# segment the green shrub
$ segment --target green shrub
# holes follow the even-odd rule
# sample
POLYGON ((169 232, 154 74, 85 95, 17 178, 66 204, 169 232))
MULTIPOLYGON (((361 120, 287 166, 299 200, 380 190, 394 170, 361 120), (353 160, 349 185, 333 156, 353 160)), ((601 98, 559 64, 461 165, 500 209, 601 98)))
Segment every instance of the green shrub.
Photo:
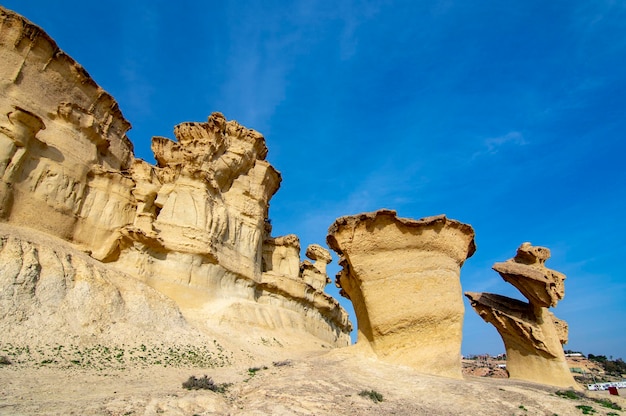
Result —
POLYGON ((269 368, 265 366, 261 367, 254 367, 248 368, 248 375, 251 377, 255 375, 258 371, 262 370, 266 370, 269 368))
POLYGON ((581 410, 583 414, 592 414, 596 412, 591 406, 583 405, 579 405, 575 407, 581 410))
POLYGON ((210 378, 205 375, 201 378, 197 378, 194 376, 190 376, 188 380, 182 383, 183 388, 190 390, 197 390, 201 389, 210 390, 214 392, 220 393, 224 393, 231 385, 230 383, 217 384, 210 378))
POLYGON ((372 401, 376 403, 384 401, 383 396, 383 395, 379 393, 374 390, 362 390, 359 394, 359 396, 365 397, 369 397, 372 401))
POLYGON ((561 391, 559 390, 554 393, 558 396, 565 398, 574 400, 578 400, 582 398, 584 394, 574 391, 575 390, 571 390, 561 391))
POLYGON ((597 355, 589 354, 588 356, 589 360, 595 361, 603 368, 606 373, 619 377, 622 374, 626 373, 626 363, 620 357, 615 360, 609 359, 603 355, 597 355))
POLYGON ((613 402, 608 399, 592 399, 596 402, 602 406, 606 408, 617 410, 622 410, 621 406, 620 406, 616 403, 613 402))

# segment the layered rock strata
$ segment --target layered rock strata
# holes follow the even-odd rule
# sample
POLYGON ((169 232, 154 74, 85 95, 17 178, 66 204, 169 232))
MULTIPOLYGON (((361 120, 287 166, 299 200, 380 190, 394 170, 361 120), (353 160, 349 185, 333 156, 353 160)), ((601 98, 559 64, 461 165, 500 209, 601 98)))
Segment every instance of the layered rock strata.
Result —
POLYGON ((460 280, 460 269, 466 259, 475 252, 474 233, 472 227, 441 215, 417 220, 398 218, 395 211, 381 210, 375 212, 339 218, 329 229, 327 240, 329 246, 340 255, 341 271, 337 274, 336 283, 341 289, 341 294, 352 301, 357 316, 358 330, 357 346, 370 348, 382 360, 410 366, 422 372, 450 377, 461 378, 461 346, 464 309, 460 280))
POLYGON ((544 262, 551 256, 548 248, 533 246, 529 243, 523 243, 518 249, 515 257, 506 261, 494 264, 493 269, 499 273, 503 279, 516 287, 530 302, 525 302, 496 294, 467 292, 465 294, 470 300, 472 306, 485 321, 494 325, 503 339, 507 355, 507 369, 511 378, 525 380, 562 387, 577 387, 567 364, 562 346, 568 340, 568 327, 566 322, 555 317, 548 309, 557 305, 564 295, 564 275, 546 267, 544 262))
POLYGON ((105 339, 107 343, 142 342, 193 343, 201 335, 190 327, 173 300, 128 275, 115 270, 85 254, 77 251, 73 245, 61 239, 29 229, 0 224, 0 330, 3 343, 25 341, 29 344, 56 344, 101 342, 105 339), (142 334, 139 340, 136 334, 142 334))
POLYGON ((152 144, 156 165, 134 157, 133 147, 126 134, 130 126, 113 98, 98 86, 81 66, 59 49, 53 40, 40 29, 17 14, 0 8, 0 115, 0 218, 8 224, 27 227, 61 238, 99 261, 109 269, 117 269, 154 288, 174 301, 187 319, 201 325, 246 324, 262 329, 307 332, 332 345, 348 345, 351 327, 347 315, 335 299, 324 293, 326 279, 301 272, 299 246, 295 237, 272 238, 268 218, 269 200, 279 188, 281 176, 265 159, 268 150, 261 134, 215 112, 203 123, 181 123, 174 128, 175 140, 153 137, 152 144))

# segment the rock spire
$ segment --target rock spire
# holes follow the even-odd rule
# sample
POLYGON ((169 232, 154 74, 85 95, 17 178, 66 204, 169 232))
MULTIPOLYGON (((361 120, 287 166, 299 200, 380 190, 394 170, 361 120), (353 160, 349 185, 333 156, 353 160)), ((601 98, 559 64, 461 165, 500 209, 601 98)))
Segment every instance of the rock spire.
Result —
POLYGON ((566 362, 562 344, 566 344, 568 337, 568 327, 565 321, 558 319, 547 308, 556 306, 564 295, 564 275, 546 267, 545 262, 550 256, 550 250, 544 247, 533 246, 529 243, 523 243, 518 249, 515 257, 504 262, 494 264, 493 269, 500 274, 503 279, 517 288, 529 301, 525 302, 504 296, 487 293, 465 292, 472 306, 483 319, 496 327, 504 342, 507 355, 507 370, 511 378, 525 380, 562 387, 578 388, 566 362))

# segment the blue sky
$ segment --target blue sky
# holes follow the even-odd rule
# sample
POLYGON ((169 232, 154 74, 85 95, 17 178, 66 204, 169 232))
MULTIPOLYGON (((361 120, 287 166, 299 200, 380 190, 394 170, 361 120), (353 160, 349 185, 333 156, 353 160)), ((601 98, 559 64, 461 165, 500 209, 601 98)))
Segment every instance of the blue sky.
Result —
MULTIPOLYGON (((138 156, 152 161, 149 144, 152 136, 173 137, 173 126, 184 121, 202 121, 215 110, 265 135, 271 163, 284 175, 281 188, 271 202, 270 214, 276 235, 297 233, 303 245, 325 242, 327 229, 337 217, 384 208, 396 209, 401 217, 418 218, 442 213, 475 227, 478 250, 462 269, 461 282, 465 291, 484 291, 522 298, 491 269, 492 263, 509 259, 524 240, 553 250, 548 266, 567 275, 565 299, 552 311, 570 324, 570 342, 565 348, 626 359, 626 187, 626 1, 479 1, 295 1, 112 1, 103 2, 2 0, 2 5, 21 14, 43 28, 115 98, 133 127, 129 134, 138 156)), ((503 344, 494 327, 483 322, 466 302, 463 354, 504 352, 503 344)), ((332 278, 338 269, 334 262, 329 269, 332 278)), ((337 296, 331 284, 327 290, 337 296)))

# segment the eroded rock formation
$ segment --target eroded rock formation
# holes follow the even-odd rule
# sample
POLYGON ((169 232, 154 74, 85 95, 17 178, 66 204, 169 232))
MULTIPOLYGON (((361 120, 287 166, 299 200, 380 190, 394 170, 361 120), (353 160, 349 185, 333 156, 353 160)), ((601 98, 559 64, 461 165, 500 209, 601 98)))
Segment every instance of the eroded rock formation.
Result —
POLYGON ((460 280, 460 269, 464 261, 475 252, 474 233, 472 227, 441 215, 417 220, 398 218, 395 211, 380 210, 376 212, 339 218, 329 229, 327 240, 329 246, 341 256, 340 264, 343 268, 337 276, 336 282, 343 295, 353 301, 358 323, 358 345, 371 348, 378 357, 384 360, 413 367, 422 372, 451 377, 461 378, 461 345, 464 308, 460 280))
POLYGON ((102 341, 121 344, 130 340, 137 341, 136 334, 141 333, 141 342, 163 341, 190 342, 200 334, 189 326, 173 300, 128 275, 112 269, 106 265, 75 249, 72 244, 58 238, 31 230, 0 224, 0 325, 3 343, 26 339, 32 344, 79 342, 102 341))
POLYGON ((494 325, 503 339, 507 355, 507 369, 511 378, 519 379, 563 387, 577 387, 567 364, 562 346, 568 340, 568 328, 566 322, 555 317, 547 308, 555 306, 564 297, 564 275, 546 267, 544 262, 551 256, 548 248, 533 246, 529 243, 523 243, 518 249, 515 257, 504 262, 496 263, 493 267, 505 280, 515 286, 530 302, 525 302, 496 294, 467 292, 465 294, 470 300, 472 306, 485 321, 494 325))
POLYGON ((298 237, 271 237, 268 217, 269 200, 279 188, 281 176, 265 159, 268 151, 263 136, 215 112, 203 123, 181 123, 174 128, 175 140, 155 136, 152 143, 156 166, 134 157, 133 147, 125 134, 130 127, 112 97, 100 88, 79 64, 60 50, 46 33, 17 14, 0 8, 0 218, 10 225, 27 227, 61 238, 113 270, 118 269, 174 300, 188 321, 201 325, 246 324, 265 330, 305 331, 332 345, 348 345, 350 328, 347 314, 332 297, 324 293, 325 269, 318 259, 313 272, 306 263, 301 272, 298 237))

